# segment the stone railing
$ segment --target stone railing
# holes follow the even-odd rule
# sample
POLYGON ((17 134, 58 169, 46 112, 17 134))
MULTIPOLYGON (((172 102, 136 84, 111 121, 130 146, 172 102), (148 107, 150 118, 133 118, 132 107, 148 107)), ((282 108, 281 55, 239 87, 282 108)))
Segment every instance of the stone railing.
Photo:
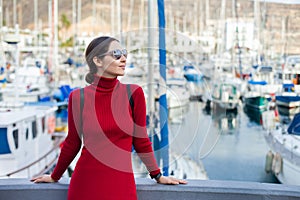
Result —
MULTIPOLYGON (((155 199, 164 200, 183 200, 181 199, 190 200, 200 199, 209 200, 242 200, 265 200, 263 199, 272 200, 293 200, 300 199, 300 186, 294 186, 278 184, 273 184, 250 182, 228 181, 200 180, 187 180, 189 181, 187 185, 161 185, 156 183, 152 180, 147 178, 138 178, 136 179, 138 198, 140 200, 151 200, 155 199)), ((35 184, 26 179, 0 179, 0 200, 65 200, 67 196, 67 192, 69 181, 69 179, 61 179, 58 183, 44 184, 35 184)))

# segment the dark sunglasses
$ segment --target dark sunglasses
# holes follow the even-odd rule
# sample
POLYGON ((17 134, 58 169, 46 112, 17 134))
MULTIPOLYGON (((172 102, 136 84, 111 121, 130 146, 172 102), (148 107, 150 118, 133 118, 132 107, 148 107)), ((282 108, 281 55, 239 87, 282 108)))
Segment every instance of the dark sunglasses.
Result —
POLYGON ((126 49, 121 49, 123 50, 117 49, 110 51, 102 55, 111 55, 114 59, 119 60, 122 56, 123 54, 126 59, 128 54, 126 49))

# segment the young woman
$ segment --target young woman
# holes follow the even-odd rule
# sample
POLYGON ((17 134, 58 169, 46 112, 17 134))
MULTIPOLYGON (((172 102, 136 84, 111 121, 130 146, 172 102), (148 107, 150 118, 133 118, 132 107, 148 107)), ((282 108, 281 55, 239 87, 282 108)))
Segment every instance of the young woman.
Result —
POLYGON ((146 107, 144 94, 141 87, 137 85, 130 85, 130 89, 134 105, 130 106, 127 88, 124 84, 120 83, 117 77, 124 75, 126 62, 127 52, 116 39, 109 37, 97 37, 88 46, 85 53, 86 61, 89 67, 89 72, 86 77, 86 81, 91 85, 84 87, 84 107, 81 115, 80 106, 80 90, 76 90, 71 93, 69 97, 68 116, 68 134, 65 140, 56 166, 51 175, 43 175, 32 179, 34 183, 45 182, 57 182, 80 150, 83 141, 83 146, 80 157, 77 163, 69 185, 68 196, 68 200, 97 199, 126 199, 130 200, 137 199, 134 175, 132 169, 131 153, 132 145, 147 168, 151 177, 161 184, 185 184, 186 181, 170 177, 162 176, 155 159, 150 140, 149 140, 146 128, 146 107))

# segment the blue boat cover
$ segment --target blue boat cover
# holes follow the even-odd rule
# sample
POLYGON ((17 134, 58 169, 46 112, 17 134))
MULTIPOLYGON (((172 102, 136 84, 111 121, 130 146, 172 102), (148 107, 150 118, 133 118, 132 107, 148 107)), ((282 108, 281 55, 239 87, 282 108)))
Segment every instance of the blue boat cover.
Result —
POLYGON ((294 117, 291 123, 288 128, 288 130, 287 130, 289 134, 300 135, 300 113, 297 113, 294 117))
POLYGON ((255 81, 251 80, 247 82, 250 84, 257 85, 265 85, 268 83, 265 81, 255 81))
POLYGON ((284 89, 285 88, 289 88, 294 87, 294 84, 292 83, 287 83, 282 85, 284 89))

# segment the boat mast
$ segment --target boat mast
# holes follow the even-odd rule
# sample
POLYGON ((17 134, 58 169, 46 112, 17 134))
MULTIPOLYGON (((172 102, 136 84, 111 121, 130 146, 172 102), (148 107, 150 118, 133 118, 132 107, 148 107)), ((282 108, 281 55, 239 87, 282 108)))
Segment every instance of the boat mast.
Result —
MULTIPOLYGON (((153 60, 154 54, 153 56, 154 42, 154 38, 155 34, 153 26, 153 20, 154 16, 153 15, 154 5, 154 1, 149 0, 148 3, 148 86, 147 84, 148 90, 148 96, 147 105, 149 113, 149 135, 154 136, 154 122, 153 118, 154 118, 154 106, 155 100, 154 102, 153 87, 154 78, 153 75, 154 69, 153 60)), ((152 141, 154 141, 153 138, 152 141)))
MULTIPOLYGON (((76 28, 76 37, 77 35, 76 39, 78 38, 80 31, 78 31, 82 28, 80 27, 81 21, 81 13, 82 1, 80 0, 78 0, 77 5, 77 13, 76 28)), ((78 51, 78 47, 75 46, 75 51, 76 49, 75 53, 77 53, 74 55, 77 55, 78 51)))
POLYGON ((50 0, 48 1, 49 11, 49 26, 51 30, 50 39, 50 44, 48 56, 48 68, 50 73, 51 71, 54 75, 55 77, 55 69, 54 67, 58 65, 58 56, 57 58, 58 52, 58 29, 57 31, 58 25, 58 5, 58 0, 50 0))
POLYGON ((260 4, 259 0, 255 0, 254 5, 254 20, 255 34, 254 34, 256 38, 255 43, 256 43, 257 53, 257 64, 258 66, 261 65, 261 58, 260 60, 261 55, 261 51, 260 36, 260 4))
POLYGON ((240 79, 243 79, 242 68, 241 51, 241 49, 239 39, 239 17, 237 9, 238 7, 237 0, 233 0, 235 1, 234 4, 234 10, 236 22, 236 47, 234 47, 238 49, 238 65, 240 73, 240 79))
POLYGON ((217 54, 219 57, 224 50, 224 46, 225 36, 224 38, 225 30, 225 20, 226 22, 225 16, 226 0, 222 0, 221 5, 221 9, 220 16, 219 20, 217 33, 218 37, 217 54))
POLYGON ((96 17, 97 19, 96 14, 96 9, 97 3, 96 5, 96 0, 93 0, 93 7, 92 11, 93 17, 92 21, 93 29, 93 35, 97 34, 96 33, 95 28, 97 24, 96 25, 97 22, 96 17))
POLYGON ((14 27, 17 23, 17 11, 16 6, 17 8, 16 4, 16 0, 13 0, 13 25, 14 27))
POLYGON ((38 0, 34 0, 34 46, 38 46, 38 0))
POLYGON ((209 22, 208 22, 210 19, 210 13, 209 9, 210 7, 209 0, 206 0, 205 5, 205 19, 206 29, 208 26, 209 22))
POLYGON ((115 11, 114 13, 115 1, 113 0, 111 0, 111 33, 114 37, 115 33, 115 11))
MULTIPOLYGON (((2 35, 3 20, 3 0, 0 0, 0 42, 1 44, 3 40, 2 35)), ((3 45, 1 45, 1 54, 3 51, 3 45)), ((3 64, 5 64, 4 62, 3 64)))
POLYGON ((162 151, 163 170, 163 174, 166 176, 170 175, 169 174, 169 149, 168 126, 168 110, 166 94, 166 87, 167 89, 166 80, 166 57, 165 24, 164 0, 159 0, 157 1, 158 5, 159 27, 159 68, 160 74, 159 95, 160 93, 159 100, 159 117, 161 134, 160 149, 161 153, 162 151))
POLYGON ((121 44, 124 45, 124 43, 122 33, 122 13, 121 4, 121 0, 117 0, 117 19, 118 23, 117 26, 118 24, 117 29, 118 27, 117 31, 118 29, 119 39, 121 44))
MULTIPOLYGON (((133 14, 134 0, 130 0, 130 6, 128 14, 127 29, 126 31, 129 33, 130 29, 131 31, 132 16, 133 14)), ((127 46, 129 46, 131 42, 131 38, 130 34, 127 34, 128 35, 127 40, 127 46)))
POLYGON ((76 16, 77 18, 76 9, 76 0, 72 0, 72 16, 73 32, 73 55, 76 55, 76 49, 75 51, 76 46, 77 34, 77 23, 76 16))
POLYGON ((282 23, 281 27, 282 25, 281 36, 282 47, 281 52, 281 56, 284 57, 286 56, 287 38, 287 29, 288 21, 289 17, 288 16, 284 16, 282 19, 282 23))

